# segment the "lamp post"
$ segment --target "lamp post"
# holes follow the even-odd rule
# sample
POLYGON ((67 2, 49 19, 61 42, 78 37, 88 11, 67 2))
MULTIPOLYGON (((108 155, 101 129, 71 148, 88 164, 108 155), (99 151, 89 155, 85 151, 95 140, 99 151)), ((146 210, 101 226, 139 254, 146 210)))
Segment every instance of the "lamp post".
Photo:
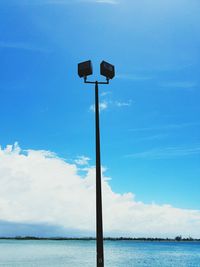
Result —
POLYGON ((78 64, 78 73, 79 77, 84 78, 84 83, 95 84, 95 119, 96 141, 96 240, 97 262, 97 267, 104 267, 104 260, 103 237, 103 229, 102 206, 102 201, 101 178, 101 168, 100 145, 100 137, 99 114, 99 100, 98 85, 101 84, 109 84, 109 80, 113 78, 115 75, 115 70, 114 66, 104 61, 100 64, 100 74, 106 77, 106 82, 92 81, 87 81, 87 76, 92 75, 93 71, 92 67, 92 63, 90 60, 78 64))

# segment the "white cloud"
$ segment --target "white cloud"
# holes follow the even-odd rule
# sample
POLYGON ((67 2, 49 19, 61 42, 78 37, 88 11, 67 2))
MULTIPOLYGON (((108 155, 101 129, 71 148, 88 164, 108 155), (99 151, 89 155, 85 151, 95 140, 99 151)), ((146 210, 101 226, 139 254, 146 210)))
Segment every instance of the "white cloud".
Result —
MULTIPOLYGON (((130 107, 132 104, 132 100, 124 101, 109 101, 105 100, 99 103, 99 107, 100 111, 102 111, 107 109, 111 107, 118 108, 126 107, 130 107)), ((89 109, 91 111, 95 112, 95 105, 91 105, 89 109)), ((103 96, 104 98, 104 95, 103 96)))
POLYGON ((100 111, 104 110, 108 108, 108 104, 105 100, 104 102, 100 102, 99 106, 100 110, 100 111))
POLYGON ((91 158, 89 158, 85 156, 79 156, 75 161, 76 164, 79 165, 88 165, 88 163, 90 159, 91 158))
POLYGON ((132 102, 132 100, 128 100, 130 101, 124 102, 116 101, 115 104, 117 107, 127 107, 131 106, 132 102))
MULTIPOLYGON (((100 102, 99 105, 99 110, 102 111, 107 109, 108 107, 108 102, 106 101, 102 101, 104 102, 100 102)), ((95 111, 95 105, 91 105, 90 107, 90 111, 96 112, 95 111)))
MULTIPOLYGON (((88 167, 85 177, 81 177, 78 173, 79 169, 76 164, 71 164, 61 159, 51 152, 30 150, 22 151, 16 143, 14 147, 8 146, 4 149, 0 149, 0 220, 15 223, 56 225, 68 229, 75 229, 78 233, 86 231, 92 233, 95 231, 95 169, 92 167, 88 167)), ((103 201, 104 223, 105 235, 110 236, 174 236, 178 234, 185 236, 189 236, 200 237, 200 210, 193 210, 179 209, 168 205, 146 204, 136 201, 132 193, 119 194, 114 192, 111 187, 108 180, 103 173, 103 201)))

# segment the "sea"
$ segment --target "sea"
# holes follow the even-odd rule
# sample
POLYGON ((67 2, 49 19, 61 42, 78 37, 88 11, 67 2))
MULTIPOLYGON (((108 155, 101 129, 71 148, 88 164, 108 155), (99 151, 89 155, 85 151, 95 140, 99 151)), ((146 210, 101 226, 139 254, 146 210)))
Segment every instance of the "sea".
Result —
MULTIPOLYGON (((94 240, 88 241, 81 240, 76 241, 72 240, 57 241, 49 240, 0 240, 0 266, 27 267, 47 267, 45 266, 52 267, 96 267, 96 245, 94 240)), ((200 242, 163 242, 127 241, 104 241, 105 253, 105 267, 200 267, 200 242)))

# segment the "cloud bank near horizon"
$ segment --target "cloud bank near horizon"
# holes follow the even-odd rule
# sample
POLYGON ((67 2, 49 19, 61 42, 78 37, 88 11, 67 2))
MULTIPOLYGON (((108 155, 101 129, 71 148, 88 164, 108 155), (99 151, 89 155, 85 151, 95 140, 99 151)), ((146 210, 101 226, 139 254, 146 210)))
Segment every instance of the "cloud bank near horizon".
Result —
MULTIPOLYGON (((31 230, 31 225, 39 225, 34 230, 34 235, 45 235, 41 229, 55 227, 63 231, 56 230, 56 235, 70 235, 74 236, 76 232, 80 235, 86 233, 92 236, 95 232, 95 167, 88 165, 88 157, 85 166, 83 161, 79 162, 70 163, 60 158, 54 153, 47 151, 29 150, 23 151, 17 144, 9 145, 4 149, 0 148, 0 222, 4 222, 4 230, 5 228, 5 222, 8 222, 10 231, 15 235, 20 232, 16 225, 30 226, 26 228, 26 236, 31 230)), ((105 236, 128 236, 135 237, 144 236, 173 237, 180 234, 184 236, 200 237, 200 210, 191 210, 175 208, 169 205, 147 204, 135 200, 134 194, 130 192, 122 194, 119 194, 113 191, 106 176, 104 170, 103 175, 103 202, 104 224, 105 236)), ((5 233, 1 232, 1 236, 5 233)))

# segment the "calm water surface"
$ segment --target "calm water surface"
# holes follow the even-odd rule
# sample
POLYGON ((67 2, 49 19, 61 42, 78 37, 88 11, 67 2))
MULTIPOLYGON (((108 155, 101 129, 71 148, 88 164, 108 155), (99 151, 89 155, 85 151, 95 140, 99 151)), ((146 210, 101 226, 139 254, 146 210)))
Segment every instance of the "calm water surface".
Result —
MULTIPOLYGON (((27 241, 5 240, 0 240, 0 266, 5 266, 36 267, 40 266, 57 267, 95 267, 95 241, 27 241)), ((200 267, 200 242, 193 242, 189 243, 183 242, 149 242, 127 241, 105 241, 105 267, 185 267, 200 267)))

